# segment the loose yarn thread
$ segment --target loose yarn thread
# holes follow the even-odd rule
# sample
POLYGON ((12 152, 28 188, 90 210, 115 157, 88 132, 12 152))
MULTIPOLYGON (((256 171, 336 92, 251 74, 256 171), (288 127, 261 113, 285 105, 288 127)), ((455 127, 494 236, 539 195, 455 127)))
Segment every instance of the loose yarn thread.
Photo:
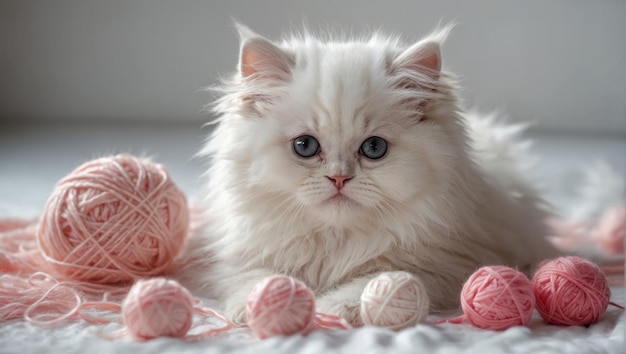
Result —
POLYGON ((371 280, 366 286, 361 296, 360 314, 364 324, 388 328, 394 330, 398 330, 406 328, 424 320, 428 314, 429 308, 429 299, 424 286, 416 277, 409 273, 399 271, 382 273, 371 280))
POLYGON ((119 303, 129 289, 125 287, 79 282, 65 281, 61 282, 42 272, 35 272, 27 278, 8 274, 0 276, 0 320, 4 321, 22 319, 41 327, 52 327, 68 319, 81 319, 91 324, 98 324, 109 323, 110 321, 90 313, 90 310, 119 310, 119 303))
POLYGON ((82 319, 89 323, 105 323, 109 322, 87 313, 92 309, 111 309, 112 301, 120 301, 127 292, 129 287, 119 284, 112 285, 106 284, 99 284, 70 280, 59 280, 49 274, 48 265, 38 248, 36 240, 37 223, 13 224, 17 229, 4 228, 4 232, 0 233, 0 302, 0 320, 5 321, 17 319, 23 319, 42 327, 52 327, 67 319, 82 319))
MULTIPOLYGON (((13 220, 9 220, 8 222, 0 221, 0 259, 0 272, 3 274, 9 274, 19 276, 28 276, 46 267, 46 263, 38 247, 35 236, 38 224, 36 221, 26 221, 20 222, 13 220)), ((10 288, 8 285, 0 288, 10 288)))

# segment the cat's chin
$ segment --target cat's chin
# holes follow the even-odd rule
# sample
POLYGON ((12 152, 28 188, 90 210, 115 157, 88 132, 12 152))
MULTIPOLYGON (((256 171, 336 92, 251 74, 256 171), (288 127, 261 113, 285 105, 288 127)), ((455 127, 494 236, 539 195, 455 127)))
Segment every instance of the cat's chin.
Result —
POLYGON ((359 205, 358 203, 351 198, 346 196, 343 194, 338 193, 333 196, 323 201, 322 204, 325 206, 334 206, 340 208, 349 208, 358 207, 359 205))
POLYGON ((362 214, 363 210, 362 204, 351 198, 343 194, 338 193, 320 202, 314 209, 318 210, 320 219, 329 224, 334 224, 338 226, 344 226, 348 223, 354 222, 362 214))

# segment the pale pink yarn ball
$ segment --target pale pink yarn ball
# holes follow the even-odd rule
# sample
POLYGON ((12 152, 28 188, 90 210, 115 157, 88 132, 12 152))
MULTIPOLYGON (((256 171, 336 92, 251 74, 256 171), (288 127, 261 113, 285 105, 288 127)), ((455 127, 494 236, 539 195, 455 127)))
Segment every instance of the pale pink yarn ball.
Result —
POLYGON ((122 316, 127 329, 133 337, 143 339, 150 339, 164 336, 175 337, 184 337, 192 325, 194 310, 194 299, 188 290, 175 281, 162 278, 153 278, 137 281, 132 287, 122 305, 122 316))
POLYGON ((316 314, 315 307, 315 297, 313 293, 303 282, 289 276, 277 275, 265 279, 256 285, 250 293, 246 304, 247 320, 248 325, 256 336, 262 339, 278 335, 307 334, 313 328, 316 314))
POLYGON ((601 248, 612 254, 624 254, 626 235, 626 208, 622 205, 611 209, 605 213, 603 217, 599 220, 595 236, 601 248))
POLYGON ((127 155, 118 155, 93 160, 77 168, 58 183, 47 203, 40 222, 37 238, 39 246, 53 273, 63 278, 101 283, 113 283, 162 274, 170 266, 185 244, 189 226, 189 211, 185 195, 172 181, 167 171, 162 165, 127 155))
POLYGON ((534 290, 537 302, 536 306, 538 311, 547 323, 559 325, 587 325, 595 323, 607 308, 610 301, 610 289, 606 278, 597 265, 580 257, 570 256, 557 258, 543 263, 533 277, 534 290))
POLYGON ((535 304, 535 299, 531 283, 525 274, 517 270, 504 266, 486 266, 479 269, 467 280, 462 289, 461 296, 461 303, 465 316, 470 323, 479 328, 497 330, 501 330, 516 326, 529 324, 535 304))
POLYGON ((364 324, 377 326, 397 330, 403 329, 414 325, 422 321, 427 317, 429 310, 429 299, 424 286, 416 277, 409 273, 400 271, 383 273, 372 279, 363 290, 360 300, 360 314, 364 324))

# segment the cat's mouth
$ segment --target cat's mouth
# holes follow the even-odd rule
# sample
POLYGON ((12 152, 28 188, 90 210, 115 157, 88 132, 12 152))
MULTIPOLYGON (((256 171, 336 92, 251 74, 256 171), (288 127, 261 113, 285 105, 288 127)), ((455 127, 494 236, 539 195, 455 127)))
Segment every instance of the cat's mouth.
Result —
POLYGON ((345 205, 354 205, 357 203, 352 199, 339 192, 327 199, 326 199, 325 203, 328 204, 333 204, 342 206, 345 205))

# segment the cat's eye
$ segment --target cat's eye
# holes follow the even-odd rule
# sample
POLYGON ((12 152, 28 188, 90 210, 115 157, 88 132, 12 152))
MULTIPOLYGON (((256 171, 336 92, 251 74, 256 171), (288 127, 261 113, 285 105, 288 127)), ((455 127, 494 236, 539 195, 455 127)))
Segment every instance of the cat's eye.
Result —
POLYGON ((295 153, 302 157, 307 158, 311 157, 317 154, 319 150, 320 146, 319 142, 313 137, 308 135, 304 135, 296 138, 293 142, 293 146, 295 153))
POLYGON ((366 139, 362 144, 360 148, 360 153, 364 156, 370 159, 379 159, 386 155, 387 149, 387 142, 382 138, 375 136, 366 139))

